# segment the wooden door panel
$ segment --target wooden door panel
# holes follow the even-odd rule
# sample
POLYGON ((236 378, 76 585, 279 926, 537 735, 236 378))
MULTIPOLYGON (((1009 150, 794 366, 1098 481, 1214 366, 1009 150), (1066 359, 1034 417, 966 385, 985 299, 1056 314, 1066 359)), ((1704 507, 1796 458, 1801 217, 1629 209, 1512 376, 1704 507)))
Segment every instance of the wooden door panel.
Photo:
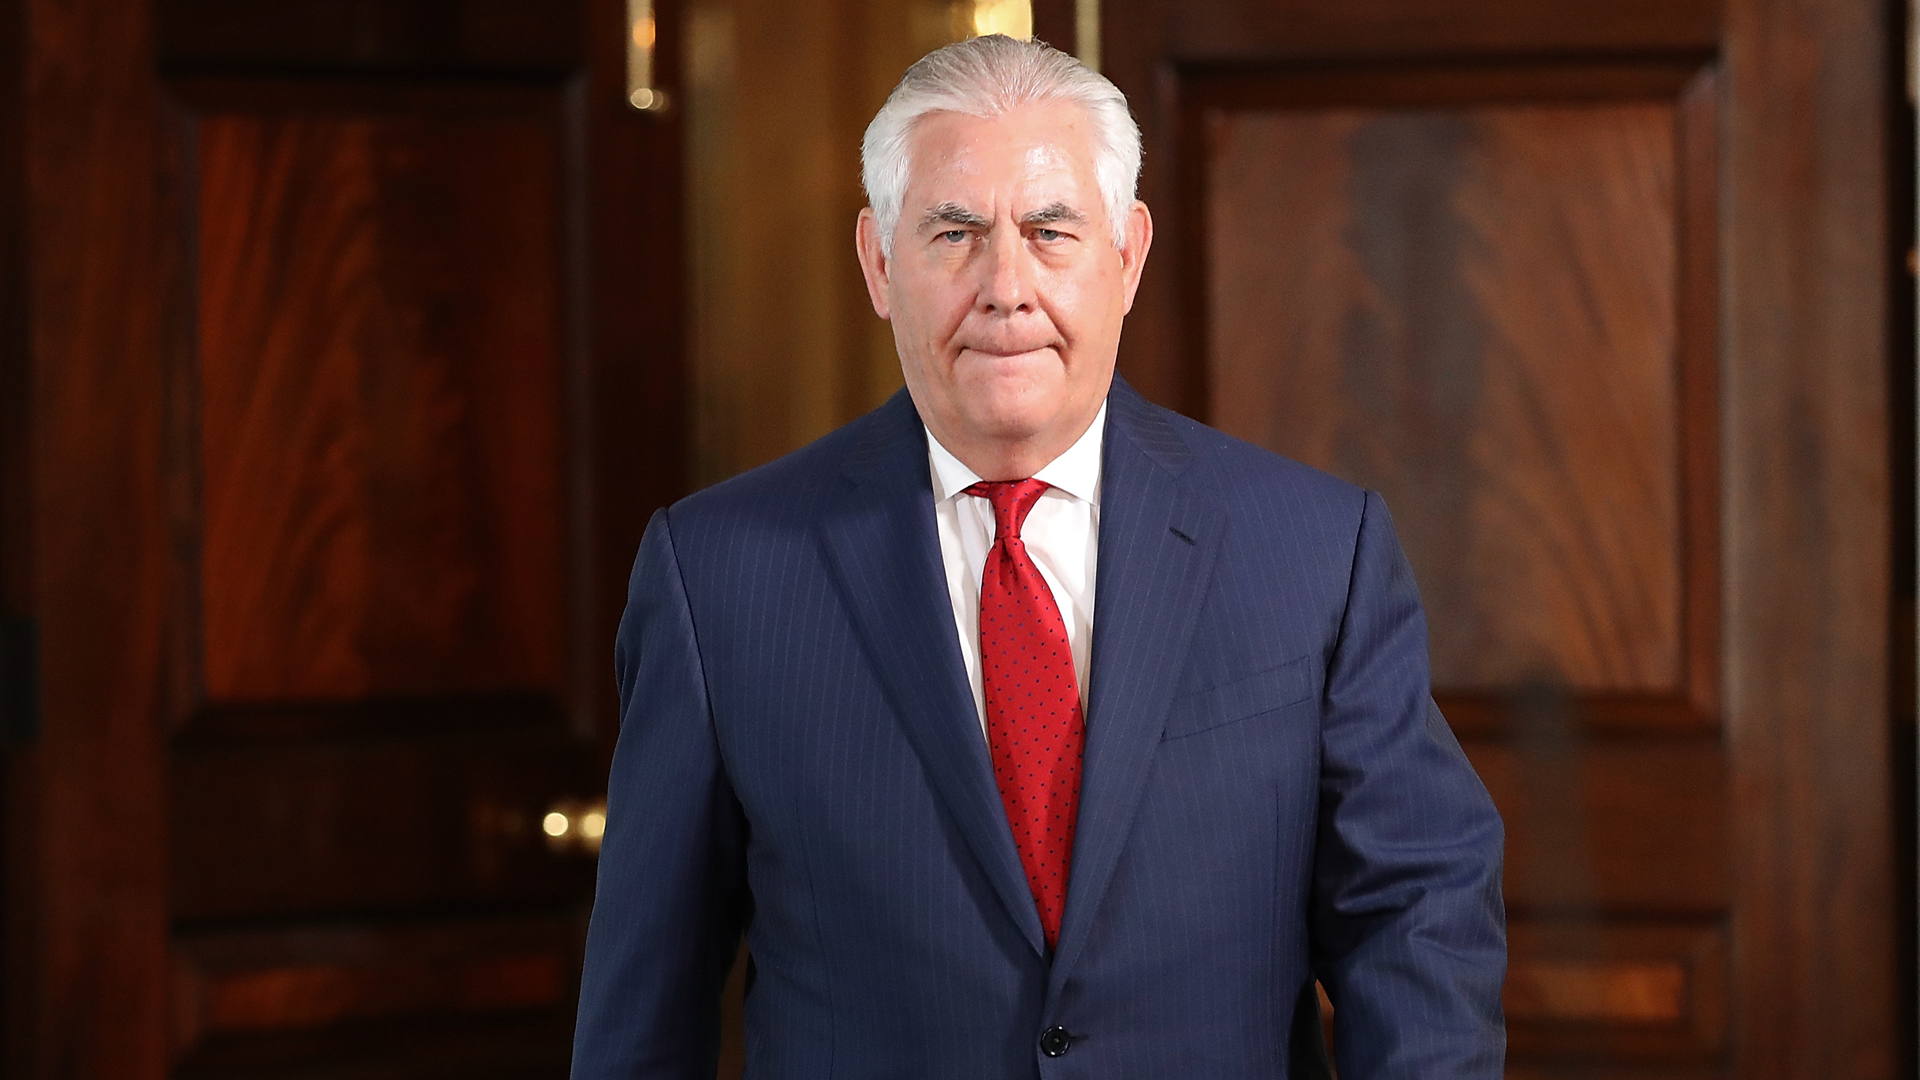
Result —
MULTIPOLYGON (((0 54, 23 61, 0 110, 23 134, 21 207, 0 232, 6 280, 27 271, 34 458, 24 503, 11 416, 0 439, 0 546, 33 553, 27 576, 6 565, 6 615, 29 579, 44 646, 45 736, 8 762, 4 1073, 36 1077, 563 1077, 592 861, 550 848, 539 828, 546 810, 598 794, 613 736, 610 654, 626 570, 650 513, 684 492, 679 117, 630 108, 624 83, 630 28, 621 0, 147 0, 80 8, 29 1, 0 54)), ((657 76, 678 80, 676 9, 659 5, 657 76)), ((0 356, 0 386, 22 373, 0 356)))
POLYGON ((1729 795, 1725 757, 1717 742, 1704 739, 1614 739, 1586 741, 1533 730, 1513 738, 1462 740, 1473 764, 1500 809, 1507 827, 1504 887, 1509 908, 1518 918, 1553 912, 1634 917, 1713 917, 1725 912, 1731 897, 1726 808, 1729 795))
POLYGON ((257 742, 231 740, 176 749, 170 771, 173 811, 170 818, 173 915, 180 922, 202 926, 216 920, 273 917, 320 918, 494 904, 569 904, 592 890, 593 863, 550 850, 541 831, 542 816, 557 803, 598 789, 597 755, 535 728, 503 733, 444 732, 436 736, 257 742))
POLYGON ((1206 314, 1190 348, 1193 396, 1223 429, 1383 491, 1397 516, 1434 625, 1434 679, 1442 700, 1474 713, 1522 686, 1543 682, 1575 690, 1588 723, 1712 729, 1717 590, 1714 586, 1712 218, 1686 209, 1712 197, 1713 78, 1694 61, 1649 58, 1615 63, 1524 61, 1493 65, 1364 65, 1338 71, 1198 72, 1184 83, 1186 199, 1205 228, 1188 249, 1201 272, 1186 279, 1188 303, 1206 314))
POLYGON ((565 1076, 572 1028, 564 1013, 505 1012, 460 1019, 417 1013, 287 1032, 256 1032, 211 1039, 172 1066, 170 1074, 180 1080, 527 1080, 565 1076))
POLYGON ((549 116, 325 116, 202 113, 197 121, 203 648, 207 697, 214 702, 302 700, 560 687, 564 665, 563 495, 560 144, 558 95, 548 95, 549 116))
POLYGON ((1442 693, 1552 677, 1580 690, 1674 692, 1682 669, 1675 301, 1673 108, 1663 103, 1209 112, 1207 138, 1211 414, 1222 429, 1380 490, 1394 512, 1434 625, 1433 676, 1442 693))
POLYGON ((1564 95, 1541 86, 1540 80, 1563 83, 1571 93, 1592 80, 1595 67, 1610 69, 1599 76, 1618 96, 1624 73, 1639 68, 1657 85, 1669 84, 1674 63, 1695 69, 1720 46, 1719 0, 1581 0, 1577 3, 1542 5, 1504 0, 1376 0, 1331 6, 1308 0, 1208 0, 1198 7, 1159 0, 1101 0, 1104 68, 1130 96, 1147 140, 1141 195, 1155 210, 1159 252, 1177 246, 1183 272, 1145 276, 1121 346, 1121 368, 1148 397, 1204 414, 1205 372, 1191 351, 1201 343, 1187 311, 1197 299, 1185 274, 1199 270, 1199 221, 1196 189, 1200 162, 1184 112, 1199 81, 1225 85, 1242 73, 1258 83, 1285 80, 1320 85, 1320 104, 1410 103, 1397 68, 1406 68, 1427 103, 1487 99, 1515 68, 1529 69, 1536 88, 1517 100, 1551 101, 1564 95), (1445 63, 1444 78, 1418 66, 1425 60, 1445 63))
POLYGON ((1683 49, 1715 46, 1719 38, 1720 5, 1704 0, 1582 0, 1546 6, 1521 0, 1355 0, 1334 6, 1315 0, 1207 0, 1205 9, 1141 0, 1101 0, 1104 67, 1132 76, 1139 64, 1164 57, 1226 62, 1425 55, 1439 53, 1493 55, 1543 51, 1592 52, 1626 49, 1683 49))
POLYGON ((1156 215, 1156 249, 1123 338, 1120 369, 1150 397, 1387 493, 1428 602, 1437 696, 1507 819, 1511 963, 1507 994, 1511 1077, 1892 1076, 1893 990, 1884 730, 1886 382, 1879 342, 1886 278, 1881 189, 1884 11, 1863 0, 1588 0, 1559 6, 1492 0, 1206 0, 1103 0, 1099 54, 1141 119, 1147 158, 1140 191, 1156 215))
POLYGON ((329 1028, 452 1028, 464 1021, 470 1028, 546 1021, 573 991, 578 922, 569 918, 501 917, 422 924, 378 922, 188 933, 177 936, 173 953, 174 1046, 186 1075, 247 1059, 262 1065, 299 1045, 309 1052, 329 1028))
POLYGON ((1727 1073, 1719 1067, 1667 1068, 1637 1065, 1615 1068, 1597 1068, 1583 1061, 1571 1061, 1557 1065, 1543 1065, 1539 1063, 1524 1063, 1507 1067, 1507 1080, 1716 1080, 1727 1073))
POLYGON ((1522 1060, 1535 1057, 1596 1061, 1614 1060, 1654 1067, 1712 1063, 1725 1048, 1728 1004, 1726 931, 1714 921, 1648 921, 1597 927, 1581 920, 1521 920, 1510 922, 1509 937, 1514 956, 1502 998, 1510 1027, 1510 1054, 1522 1060))
POLYGON ((181 509, 197 605, 177 617, 196 663, 169 753, 169 909, 175 932, 175 1041, 181 1075, 465 1072, 559 1074, 592 860, 549 847, 540 824, 549 807, 599 791, 600 752, 578 729, 571 616, 587 577, 574 508, 588 451, 570 409, 585 376, 566 290, 578 287, 577 101, 558 84, 188 76, 173 82, 191 192, 185 229, 193 242, 192 461, 196 500, 181 509), (454 1033, 482 1030, 501 1052, 476 1059, 454 1033))
POLYGON ((1718 4, 1595 3, 1522 9, 1494 0, 1373 0, 1356 5, 1112 0, 1102 9, 1106 68, 1135 103, 1148 147, 1142 193, 1156 213, 1156 253, 1122 344, 1121 370, 1151 395, 1243 437, 1383 492, 1419 578, 1430 624, 1435 693, 1508 823, 1510 1076, 1723 1076, 1738 1052, 1733 1008, 1740 824, 1723 697, 1722 313, 1724 102, 1718 4))
POLYGON ((1717 507, 1695 489, 1714 489, 1714 336, 1695 251, 1714 249, 1713 219, 1687 210, 1712 195, 1713 72, 1699 59, 1648 57, 1618 62, 1519 60, 1494 64, 1359 64, 1340 70, 1193 70, 1180 83, 1188 259, 1195 398, 1222 429, 1384 492, 1417 571, 1431 626, 1434 690, 1446 709, 1468 714, 1467 747, 1509 825, 1506 895, 1515 919, 1558 919, 1559 935, 1514 934, 1510 1022, 1515 1059, 1710 1060, 1726 1039, 1722 930, 1730 899, 1726 779, 1717 721, 1717 507), (1630 941, 1695 940, 1703 931, 1713 944, 1630 961, 1564 955, 1570 944, 1616 955, 1630 941))
POLYGON ((414 72, 501 71, 564 73, 578 69, 587 32, 584 3, 572 2, 542 3, 537 0, 282 0, 266 6, 247 0, 157 0, 159 49, 169 65, 199 69, 227 66, 289 70, 396 69, 414 72))

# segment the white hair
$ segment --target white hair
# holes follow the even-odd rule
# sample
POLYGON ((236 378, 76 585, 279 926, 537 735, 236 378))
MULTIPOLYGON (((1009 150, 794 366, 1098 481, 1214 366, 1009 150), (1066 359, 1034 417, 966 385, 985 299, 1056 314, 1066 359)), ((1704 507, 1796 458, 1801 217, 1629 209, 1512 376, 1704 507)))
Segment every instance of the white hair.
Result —
POLYGON ((1141 136, 1124 96, 1110 80, 1086 67, 1079 60, 1040 41, 1027 41, 996 34, 954 43, 935 50, 910 66, 867 128, 862 145, 862 181, 878 225, 883 250, 889 257, 908 182, 911 135, 921 117, 942 110, 989 119, 1031 102, 1069 101, 1085 109, 1093 128, 1095 174, 1117 250, 1126 248, 1126 222, 1134 200, 1141 159, 1141 136))

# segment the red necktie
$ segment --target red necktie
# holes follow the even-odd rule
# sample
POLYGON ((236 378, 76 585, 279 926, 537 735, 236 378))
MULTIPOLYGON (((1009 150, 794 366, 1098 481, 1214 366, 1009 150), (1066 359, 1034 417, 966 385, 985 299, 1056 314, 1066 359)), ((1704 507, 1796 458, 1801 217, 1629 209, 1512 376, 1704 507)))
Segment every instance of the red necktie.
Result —
POLYGON ((996 538, 987 556, 980 596, 980 642, 985 711, 996 780, 1049 947, 1056 946, 1064 908, 1078 802, 1084 734, 1082 711, 1068 634, 1052 592, 1026 550, 1020 531, 1028 513, 1049 486, 1041 480, 974 483, 964 493, 990 499, 996 520, 996 538))

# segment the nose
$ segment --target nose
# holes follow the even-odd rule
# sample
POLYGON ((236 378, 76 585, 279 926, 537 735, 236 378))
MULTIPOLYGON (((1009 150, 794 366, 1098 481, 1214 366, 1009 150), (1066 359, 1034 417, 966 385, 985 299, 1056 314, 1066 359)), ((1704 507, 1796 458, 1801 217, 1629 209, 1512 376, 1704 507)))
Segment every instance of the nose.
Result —
POLYGON ((1004 224, 990 233, 981 265, 982 278, 976 303, 986 313, 1004 316, 1032 311, 1034 299, 1028 254, 1017 229, 1004 224))

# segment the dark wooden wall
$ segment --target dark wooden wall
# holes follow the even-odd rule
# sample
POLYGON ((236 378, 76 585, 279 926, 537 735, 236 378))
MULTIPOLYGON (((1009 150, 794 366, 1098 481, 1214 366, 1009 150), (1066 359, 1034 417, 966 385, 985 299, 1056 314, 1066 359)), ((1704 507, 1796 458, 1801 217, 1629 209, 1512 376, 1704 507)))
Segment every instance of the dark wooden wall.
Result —
MULTIPOLYGON (((625 103, 626 6, 617 0, 241 4, 214 0, 25 5, 21 154, 24 180, 0 238, 28 289, 7 294, 0 331, 24 321, 27 348, 0 350, 0 378, 32 380, 30 404, 7 398, 0 443, 7 592, 39 625, 43 730, 7 759, 7 1076, 564 1076, 592 861, 544 842, 539 823, 549 808, 599 793, 612 737, 611 639, 629 562, 650 512, 687 489, 680 135, 674 115, 638 113, 625 103), (17 419, 30 420, 34 459, 24 462, 17 419), (31 591, 11 556, 32 550, 31 591)), ((677 55, 662 50, 661 77, 677 78, 677 55)))
POLYGON ((1889 349, 1885 114, 1889 72, 1899 70, 1888 10, 1880 4, 1777 0, 1730 0, 1725 16, 1730 106, 1728 120, 1725 500, 1729 742, 1738 823, 1734 868, 1740 887, 1733 943, 1745 957, 1733 999, 1741 1025, 1734 1061, 1742 1076, 1889 1075, 1897 1062, 1893 918, 1895 862, 1891 859, 1887 652, 1892 579, 1887 552, 1893 498, 1887 462, 1893 411, 1912 412, 1887 398, 1889 349))
POLYGON ((25 4, 25 155, 32 398, 32 608, 40 643, 42 732, 29 747, 9 754, 9 974, 16 991, 7 1020, 10 1075, 154 1075, 167 1054, 164 788, 160 709, 164 677, 167 517, 158 460, 167 387, 161 363, 167 345, 166 270, 178 256, 162 213, 160 103, 154 78, 148 12, 139 6, 25 4))
POLYGON ((1882 252, 1889 279, 1909 286, 1893 288, 1886 311, 1890 363, 1888 373, 1892 606, 1890 613, 1889 697, 1890 701, 1895 910, 1909 915, 1897 925, 1895 956, 1909 958, 1898 966, 1900 1001, 1897 1076, 1920 1076, 1920 898, 1920 798, 1916 798, 1916 780, 1920 780, 1920 677, 1920 643, 1916 643, 1916 574, 1920 567, 1920 527, 1915 521, 1920 502, 1916 440, 1920 403, 1915 377, 1920 374, 1920 237, 1916 233, 1916 211, 1920 211, 1920 168, 1916 164, 1920 130, 1915 104, 1920 101, 1920 65, 1899 70, 1900 61, 1914 58, 1915 10, 1910 4, 1888 3, 1890 24, 1899 28, 1890 51, 1899 76, 1886 86, 1888 227, 1882 252))
POLYGON ((1729 870, 1725 764, 1719 751, 1716 277, 1715 165, 1716 77, 1705 55, 1619 60, 1386 61, 1275 72, 1196 72, 1187 79, 1181 154, 1196 181, 1204 260, 1182 297, 1205 321, 1191 364, 1206 380, 1190 388, 1218 426, 1383 491, 1419 574, 1431 623, 1435 690, 1509 822, 1507 897, 1514 924, 1507 1000, 1516 1062, 1575 1057, 1681 1064, 1714 1060, 1724 1047, 1729 870))
MULTIPOLYGON (((30 558, 28 518, 28 363, 24 237, 26 222, 20 214, 0 214, 0 635, 26 633, 30 558)), ((20 5, 9 0, 0 4, 0 206, 21 206, 25 183, 21 36, 24 26, 20 5)), ((13 839, 4 825, 14 800, 6 769, 0 769, 0 914, 14 909, 9 898, 14 889, 13 839)), ((3 973, 11 971, 8 942, 14 938, 0 921, 0 1061, 6 1060, 11 1027, 3 1018, 12 1014, 24 988, 3 973)), ((0 689, 0 736, 9 744, 17 740, 28 719, 19 715, 24 703, 0 689)), ((0 686, 19 686, 21 657, 0 661, 0 686)), ((0 657, 8 649, 0 637, 0 657)))
POLYGON ((1102 54, 1148 136, 1143 194, 1157 217, 1155 257, 1122 342, 1122 371, 1157 400, 1385 493, 1420 579, 1431 622, 1436 693, 1507 819, 1512 960, 1506 993, 1514 1076, 1894 1076, 1903 1012, 1895 939, 1912 911, 1898 905, 1894 880, 1914 867, 1894 846, 1896 760, 1889 689, 1894 556, 1891 458, 1899 437, 1890 397, 1889 297, 1912 286, 1888 261, 1890 9, 1874 0, 1588 1, 1523 8, 1487 0, 1386 0, 1346 5, 1106 0, 1102 54))

